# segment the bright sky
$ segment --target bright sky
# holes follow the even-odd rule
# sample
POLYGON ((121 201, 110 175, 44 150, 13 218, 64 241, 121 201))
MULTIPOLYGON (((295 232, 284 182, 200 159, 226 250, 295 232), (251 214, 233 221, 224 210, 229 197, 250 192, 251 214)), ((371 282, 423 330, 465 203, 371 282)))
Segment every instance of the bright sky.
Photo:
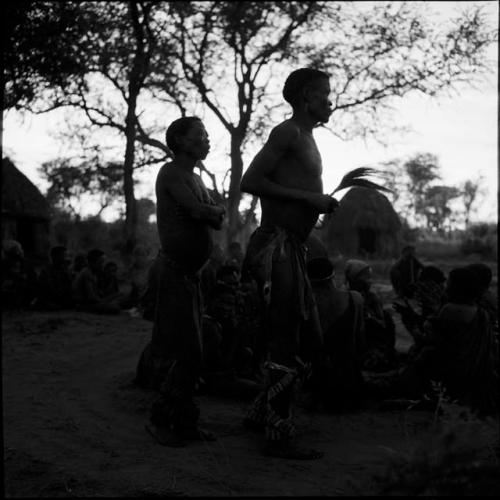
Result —
MULTIPOLYGON (((345 173, 352 168, 381 162, 395 158, 405 158, 417 152, 429 152, 438 156, 444 184, 457 185, 468 179, 475 180, 480 174, 484 179, 485 196, 481 204, 476 205, 477 212, 473 215, 472 220, 497 221, 498 164, 498 70, 478 89, 469 89, 451 98, 433 99, 416 95, 405 98, 396 104, 395 124, 409 126, 411 131, 405 134, 394 134, 386 138, 387 147, 371 140, 366 143, 361 140, 341 141, 325 130, 318 129, 314 133, 323 159, 325 192, 331 192, 345 173)), ((59 110, 46 115, 21 117, 17 112, 10 111, 5 114, 3 124, 3 154, 10 156, 20 170, 45 192, 47 187, 36 170, 42 162, 72 154, 50 134, 55 128, 64 124, 63 115, 59 110)), ((441 10, 439 14, 444 16, 456 13, 457 9, 473 4, 482 4, 486 6, 493 26, 497 26, 499 4, 495 1, 478 2, 431 2, 432 7, 441 10)), ((154 181, 159 167, 155 166, 141 177, 142 185, 138 187, 138 196, 153 196, 154 181)), ((229 165, 229 159, 223 154, 214 150, 205 162, 209 169, 219 172, 229 165)), ((489 57, 498 65, 498 44, 490 49, 489 57)), ((211 142, 215 145, 223 139, 222 135, 211 142)), ((211 132, 209 120, 207 127, 211 132)))

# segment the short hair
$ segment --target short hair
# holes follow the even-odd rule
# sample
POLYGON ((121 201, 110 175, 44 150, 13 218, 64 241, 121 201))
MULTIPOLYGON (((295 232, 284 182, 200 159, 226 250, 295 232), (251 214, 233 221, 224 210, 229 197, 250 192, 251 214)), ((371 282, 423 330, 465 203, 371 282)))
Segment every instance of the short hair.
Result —
POLYGON ((193 116, 186 116, 173 121, 167 129, 166 134, 166 142, 169 149, 175 154, 179 151, 179 146, 177 142, 176 137, 178 135, 184 136, 188 133, 194 123, 202 123, 202 121, 199 117, 193 116))
POLYGON ((284 98, 292 107, 296 106, 300 98, 301 91, 311 83, 320 79, 329 79, 330 77, 328 74, 322 71, 310 68, 300 68, 300 69, 293 71, 287 78, 284 85, 282 93, 284 98))

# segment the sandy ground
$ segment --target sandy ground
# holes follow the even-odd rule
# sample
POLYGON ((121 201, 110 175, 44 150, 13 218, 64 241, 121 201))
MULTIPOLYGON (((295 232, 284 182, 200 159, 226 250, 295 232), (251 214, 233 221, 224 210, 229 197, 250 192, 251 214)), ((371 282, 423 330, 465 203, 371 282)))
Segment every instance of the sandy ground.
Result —
MULTIPOLYGON (((199 398, 203 425, 218 434, 217 442, 191 444, 185 448, 167 448, 156 444, 144 429, 154 394, 138 388, 132 383, 139 355, 150 338, 151 323, 128 315, 102 316, 71 312, 4 313, 2 343, 4 470, 5 497, 110 496, 331 496, 374 495, 380 490, 376 477, 385 472, 394 453, 407 451, 420 439, 433 414, 423 411, 362 411, 344 414, 308 413, 299 407, 297 415, 298 429, 309 444, 325 452, 325 458, 315 461, 300 461, 268 458, 261 453, 263 437, 242 427, 241 421, 249 402, 205 396, 199 398)), ((406 349, 410 340, 402 334, 398 324, 398 348, 406 349)))

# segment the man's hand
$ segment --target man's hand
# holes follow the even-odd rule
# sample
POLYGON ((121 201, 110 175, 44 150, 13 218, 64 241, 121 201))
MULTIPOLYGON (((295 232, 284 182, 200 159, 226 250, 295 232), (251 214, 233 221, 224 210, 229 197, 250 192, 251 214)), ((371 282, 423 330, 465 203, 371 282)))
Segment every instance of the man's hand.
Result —
POLYGON ((313 193, 307 193, 306 201, 320 213, 332 213, 338 207, 339 203, 336 199, 327 194, 313 193))
POLYGON ((222 227, 226 211, 225 207, 221 205, 216 205, 210 208, 214 209, 213 210, 213 216, 211 221, 209 222, 210 226, 219 231, 222 227))

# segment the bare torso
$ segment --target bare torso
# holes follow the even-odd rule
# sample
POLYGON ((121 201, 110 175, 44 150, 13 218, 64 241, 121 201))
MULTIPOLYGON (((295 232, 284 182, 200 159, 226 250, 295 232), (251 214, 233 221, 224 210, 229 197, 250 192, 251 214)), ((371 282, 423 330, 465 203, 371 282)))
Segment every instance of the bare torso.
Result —
MULTIPOLYGON (((322 176, 322 166, 321 157, 314 139, 311 133, 300 129, 298 139, 278 161, 271 178, 276 183, 286 187, 317 193, 323 193, 322 176)), ((295 234, 302 240, 306 240, 317 221, 319 212, 309 205, 301 201, 272 198, 261 196, 262 217, 261 226, 277 225, 295 234)))

